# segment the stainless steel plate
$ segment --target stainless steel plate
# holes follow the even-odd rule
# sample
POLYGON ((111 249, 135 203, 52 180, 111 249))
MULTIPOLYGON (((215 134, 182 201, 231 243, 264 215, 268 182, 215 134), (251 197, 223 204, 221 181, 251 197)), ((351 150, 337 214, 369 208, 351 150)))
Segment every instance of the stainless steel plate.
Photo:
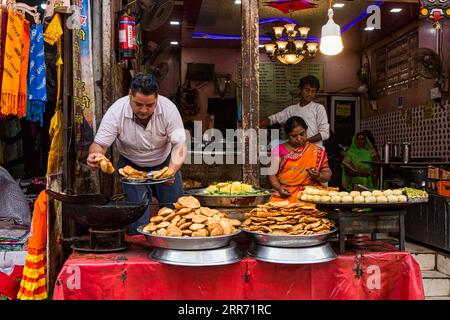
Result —
POLYGON ((161 263, 175 265, 200 267, 209 266, 214 266, 230 264, 238 262, 242 259, 243 255, 234 242, 232 242, 227 246, 222 248, 206 250, 178 250, 158 248, 153 249, 149 256, 149 258, 157 261, 161 263))
POLYGON ((210 195, 206 193, 206 188, 198 188, 196 189, 191 189, 185 192, 188 195, 194 196, 198 199, 202 206, 211 207, 254 207, 260 204, 264 204, 269 201, 272 195, 277 192, 273 190, 268 189, 256 188, 256 190, 268 192, 264 194, 236 195, 210 195))
POLYGON ((338 228, 336 228, 327 233, 324 233, 312 235, 285 235, 267 234, 244 230, 244 232, 250 236, 256 243, 261 245, 268 246, 284 248, 298 248, 316 246, 325 243, 333 234, 337 232, 338 228))
POLYGON ((228 246, 232 238, 240 234, 241 230, 235 233, 229 235, 209 237, 183 237, 163 236, 159 236, 148 233, 143 231, 144 225, 137 228, 137 231, 144 234, 149 244, 154 247, 161 248, 179 250, 204 250, 220 248, 228 246))
POLYGON ((142 179, 126 178, 124 177, 120 179, 121 182, 125 184, 140 185, 150 185, 163 183, 169 180, 169 178, 160 179, 154 180, 150 178, 142 179))
POLYGON ((334 260, 338 257, 331 247, 327 242, 317 246, 301 248, 279 248, 260 245, 253 243, 249 249, 248 254, 257 260, 273 263, 286 264, 307 264, 322 263, 334 260))

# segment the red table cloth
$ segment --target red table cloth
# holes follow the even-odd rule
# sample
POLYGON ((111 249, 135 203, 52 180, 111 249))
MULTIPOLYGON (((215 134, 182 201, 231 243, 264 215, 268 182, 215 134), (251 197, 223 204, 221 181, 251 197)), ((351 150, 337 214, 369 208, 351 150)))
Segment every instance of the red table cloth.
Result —
POLYGON ((242 300, 246 299, 255 300, 263 299, 278 300, 301 299, 425 299, 420 268, 415 259, 407 252, 390 251, 386 252, 350 252, 340 256, 335 260, 327 263, 299 265, 276 264, 257 261, 252 258, 246 258, 239 262, 230 265, 206 267, 189 267, 161 264, 148 258, 150 249, 141 236, 131 238, 133 246, 125 252, 102 254, 87 254, 73 253, 64 265, 57 278, 53 296, 54 300, 66 300, 81 299, 85 300, 112 299, 128 300, 133 299, 170 299, 179 300, 216 299, 227 300, 231 299, 242 300))
POLYGON ((15 265, 12 273, 8 275, 0 271, 0 299, 4 294, 8 299, 16 300, 20 287, 20 282, 22 278, 23 266, 15 265))

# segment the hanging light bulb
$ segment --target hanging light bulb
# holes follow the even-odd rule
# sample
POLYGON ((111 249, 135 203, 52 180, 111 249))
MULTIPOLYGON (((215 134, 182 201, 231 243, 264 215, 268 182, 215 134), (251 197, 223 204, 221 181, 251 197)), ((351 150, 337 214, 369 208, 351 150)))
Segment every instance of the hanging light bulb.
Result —
POLYGON ((335 55, 341 52, 343 48, 340 27, 333 20, 333 9, 329 8, 328 11, 329 20, 322 28, 321 38, 320 45, 320 50, 323 54, 328 55, 335 55))

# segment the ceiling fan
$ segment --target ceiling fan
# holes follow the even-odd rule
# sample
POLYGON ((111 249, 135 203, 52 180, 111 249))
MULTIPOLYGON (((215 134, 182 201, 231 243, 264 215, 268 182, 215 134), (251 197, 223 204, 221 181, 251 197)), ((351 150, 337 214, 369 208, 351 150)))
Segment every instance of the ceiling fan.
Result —
POLYGON ((154 31, 161 27, 169 18, 173 10, 175 4, 175 0, 138 0, 138 5, 137 5, 140 18, 139 21, 143 30, 149 32, 154 31))

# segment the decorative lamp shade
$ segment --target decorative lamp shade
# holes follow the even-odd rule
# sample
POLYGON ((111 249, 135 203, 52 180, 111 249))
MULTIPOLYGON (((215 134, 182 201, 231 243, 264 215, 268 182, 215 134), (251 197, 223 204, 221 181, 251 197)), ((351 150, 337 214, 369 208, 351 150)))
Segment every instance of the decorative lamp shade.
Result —
POLYGON ((284 27, 273 27, 275 35, 275 36, 277 39, 281 37, 284 29, 284 27))
POLYGON ((264 44, 265 49, 267 54, 272 55, 274 54, 276 47, 276 45, 272 43, 266 43, 268 44, 264 44))
POLYGON ((302 50, 305 43, 305 41, 303 40, 298 40, 294 41, 294 42, 296 50, 302 50))
POLYGON ((294 53, 291 53, 283 55, 279 55, 278 54, 277 59, 284 64, 296 64, 302 61, 304 57, 303 55, 297 55, 294 53))
POLYGON ((286 50, 286 48, 288 44, 288 42, 286 41, 277 41, 276 43, 279 51, 284 52, 282 51, 286 50))
POLYGON ((330 8, 328 11, 329 20, 322 28, 321 38, 320 45, 320 50, 323 54, 328 55, 335 55, 341 52, 343 49, 340 27, 333 20, 333 10, 330 8))
POLYGON ((287 24, 283 27, 285 28, 287 33, 293 32, 295 30, 295 26, 297 25, 294 24, 287 24))
POLYGON ((311 42, 306 44, 307 50, 310 55, 315 55, 318 50, 319 44, 315 42, 311 42))
POLYGON ((310 29, 309 27, 302 27, 298 28, 298 29, 300 33, 300 35, 302 38, 306 38, 310 29))

